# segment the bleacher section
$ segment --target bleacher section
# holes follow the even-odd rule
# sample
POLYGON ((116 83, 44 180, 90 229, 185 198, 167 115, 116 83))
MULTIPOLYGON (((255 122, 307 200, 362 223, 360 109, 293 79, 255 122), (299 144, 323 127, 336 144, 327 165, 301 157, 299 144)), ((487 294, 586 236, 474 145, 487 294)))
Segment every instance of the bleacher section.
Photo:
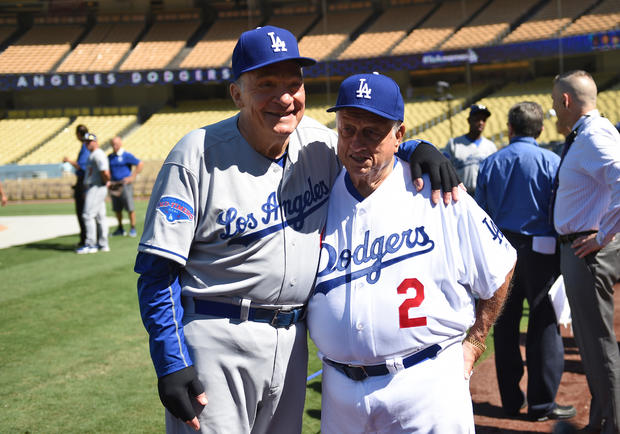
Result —
POLYGON ((64 127, 69 123, 70 117, 50 117, 48 118, 4 119, 0 120, 0 148, 0 165, 14 163, 18 158, 37 146, 56 132, 60 131, 64 127))
POLYGON ((454 32, 456 28, 468 19, 471 15, 482 7, 486 2, 486 0, 471 0, 466 2, 444 1, 438 9, 423 23, 419 27, 415 29, 391 51, 391 55, 401 55, 429 51, 437 48, 454 32))
POLYGON ((123 57, 129 50, 144 26, 144 15, 126 15, 125 16, 99 17, 98 22, 81 43, 77 45, 57 69, 58 72, 81 72, 112 71, 123 57))
POLYGON ((226 18, 224 17, 217 20, 211 27, 180 64, 181 68, 220 67, 229 66, 231 62, 232 52, 239 36, 242 32, 248 29, 248 18, 226 18))
MULTIPOLYGON (((75 42, 84 30, 84 24, 47 24, 45 19, 41 18, 36 21, 34 26, 23 35, 14 43, 10 45, 0 55, 0 74, 19 73, 42 73, 50 71, 55 64, 71 50, 71 44, 75 42)), ((80 21, 85 22, 85 17, 70 20, 76 22, 80 21)))
POLYGON ((269 18, 268 24, 278 27, 285 28, 290 31, 299 39, 302 33, 310 27, 319 16, 309 8, 306 8, 309 10, 304 10, 303 13, 284 13, 287 11, 277 11, 274 15, 269 18))
MULTIPOLYGON (((539 103, 547 115, 544 124, 543 132, 538 140, 543 143, 563 141, 563 137, 555 130, 555 118, 548 117, 548 113, 552 106, 550 92, 552 84, 550 77, 544 77, 525 83, 512 83, 499 91, 477 102, 487 106, 492 114, 488 119, 484 132, 484 136, 494 141, 499 148, 508 143, 507 128, 506 124, 508 111, 515 103, 523 101, 533 101, 539 103)), ((446 145, 450 137, 450 127, 449 120, 447 119, 419 133, 417 137, 428 140, 442 148, 446 145)), ((467 118, 470 111, 466 108, 452 117, 453 136, 459 136, 468 132, 467 118)))
POLYGON ((162 69, 166 67, 183 48, 190 37, 198 28, 201 23, 197 13, 180 13, 178 14, 164 14, 156 16, 156 21, 145 35, 119 67, 120 71, 154 69, 162 69))
POLYGON ((71 159, 75 159, 79 150, 79 144, 76 139, 75 134, 75 129, 77 125, 82 124, 86 125, 91 133, 96 134, 100 145, 103 146, 112 138, 136 123, 137 118, 136 115, 127 114, 125 115, 98 115, 79 116, 75 118, 73 122, 62 131, 42 146, 18 161, 18 164, 40 164, 62 162, 62 157, 67 156, 71 159))
POLYGON ((343 4, 334 5, 330 5, 327 13, 308 34, 299 41, 299 49, 302 55, 316 59, 318 61, 336 59, 339 55, 350 43, 349 36, 367 19, 374 14, 369 3, 363 3, 359 5, 352 3, 349 5, 351 9, 340 10, 335 7, 343 4), (360 9, 353 9, 355 5, 364 7, 360 9))
POLYGON ((582 16, 568 26, 562 33, 563 36, 585 34, 593 32, 601 32, 620 28, 620 5, 618 0, 605 0, 588 13, 582 16))
POLYGON ((208 101, 186 102, 175 108, 167 107, 152 116, 136 131, 124 140, 124 147, 139 158, 146 160, 162 160, 182 137, 190 131, 219 121, 234 115, 238 111, 234 106, 231 100, 212 100, 208 101))
POLYGON ((495 42, 509 31, 510 24, 514 22, 525 12, 535 5, 540 0, 525 0, 517 2, 513 0, 495 0, 490 4, 467 25, 460 29, 445 42, 441 45, 441 49, 446 50, 475 47, 488 45, 495 42))
POLYGON ((502 40, 502 43, 512 43, 517 42, 551 38, 556 36, 561 30, 567 26, 579 15, 589 8, 596 0, 589 0, 582 2, 574 1, 550 0, 531 18, 519 26, 502 40))
POLYGON ((402 6, 393 6, 383 13, 375 22, 338 56, 338 59, 366 58, 386 56, 397 43, 404 38, 409 29, 417 22, 427 15, 435 7, 435 3, 429 2, 425 3, 402 6))

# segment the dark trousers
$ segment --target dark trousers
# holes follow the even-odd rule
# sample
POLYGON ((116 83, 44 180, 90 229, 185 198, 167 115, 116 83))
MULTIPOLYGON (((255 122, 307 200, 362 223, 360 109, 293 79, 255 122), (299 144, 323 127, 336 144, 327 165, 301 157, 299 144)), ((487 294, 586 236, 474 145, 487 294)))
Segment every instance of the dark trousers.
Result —
POLYGON ((616 234, 616 239, 600 250, 581 259, 574 255, 574 250, 569 243, 561 244, 561 267, 564 278, 567 296, 571 309, 572 324, 576 342, 579 348, 586 377, 592 397, 589 419, 589 423, 593 428, 602 427, 601 434, 620 433, 620 352, 614 328, 614 284, 620 280, 620 235, 616 234))
POLYGON ((84 245, 86 237, 86 228, 84 220, 82 215, 84 210, 85 194, 84 182, 84 177, 78 177, 76 183, 73 188, 74 188, 74 192, 75 208, 78 221, 80 229, 80 240, 79 245, 84 245))
POLYGON ((518 385, 524 373, 524 365, 519 346, 520 332, 519 328, 522 315, 524 299, 528 301, 530 310, 526 338, 526 363, 528 375, 527 388, 528 414, 534 417, 542 416, 555 407, 555 399, 564 367, 564 348, 552 303, 548 295, 548 290, 559 275, 559 254, 547 255, 532 251, 532 237, 503 231, 507 238, 517 251, 517 262, 513 279, 513 284, 504 308, 494 328, 495 362, 499 388, 504 410, 508 413, 517 413, 524 402, 524 395, 518 385))

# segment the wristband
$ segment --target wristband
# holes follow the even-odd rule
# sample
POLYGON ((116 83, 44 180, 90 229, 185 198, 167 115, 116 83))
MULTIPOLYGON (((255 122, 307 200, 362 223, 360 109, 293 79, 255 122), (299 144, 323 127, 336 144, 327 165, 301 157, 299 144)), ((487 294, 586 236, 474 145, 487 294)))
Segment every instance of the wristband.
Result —
POLYGON ((486 351, 487 347, 485 343, 477 339, 470 335, 467 335, 464 340, 471 344, 477 348, 478 348, 484 352, 486 351))

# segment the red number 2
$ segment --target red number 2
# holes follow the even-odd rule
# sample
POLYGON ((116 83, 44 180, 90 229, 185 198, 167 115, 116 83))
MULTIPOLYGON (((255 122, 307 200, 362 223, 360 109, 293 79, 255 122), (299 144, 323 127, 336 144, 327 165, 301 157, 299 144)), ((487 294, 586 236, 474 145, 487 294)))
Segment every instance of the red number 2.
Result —
POLYGON ((400 328, 427 326, 427 321, 426 317, 419 317, 409 318, 409 309, 419 307, 424 299, 424 287, 417 278, 404 279, 397 289, 398 294, 407 294, 409 289, 415 289, 416 293, 415 298, 407 298, 399 307, 399 312, 400 328))

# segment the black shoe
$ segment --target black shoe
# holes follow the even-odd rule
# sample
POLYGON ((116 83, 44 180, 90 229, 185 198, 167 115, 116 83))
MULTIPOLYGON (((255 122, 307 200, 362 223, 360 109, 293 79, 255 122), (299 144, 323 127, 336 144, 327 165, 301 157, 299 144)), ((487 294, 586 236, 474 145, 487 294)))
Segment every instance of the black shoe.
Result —
POLYGON ((506 409, 504 410, 505 414, 512 417, 516 417, 520 415, 520 411, 526 408, 528 404, 527 399, 524 395, 523 401, 519 409, 512 410, 506 409))
POLYGON ((551 419, 554 420, 568 419, 576 416, 577 412, 574 406, 570 405, 566 406, 560 405, 558 403, 554 409, 542 416, 536 417, 535 418, 536 421, 546 421, 551 419))

